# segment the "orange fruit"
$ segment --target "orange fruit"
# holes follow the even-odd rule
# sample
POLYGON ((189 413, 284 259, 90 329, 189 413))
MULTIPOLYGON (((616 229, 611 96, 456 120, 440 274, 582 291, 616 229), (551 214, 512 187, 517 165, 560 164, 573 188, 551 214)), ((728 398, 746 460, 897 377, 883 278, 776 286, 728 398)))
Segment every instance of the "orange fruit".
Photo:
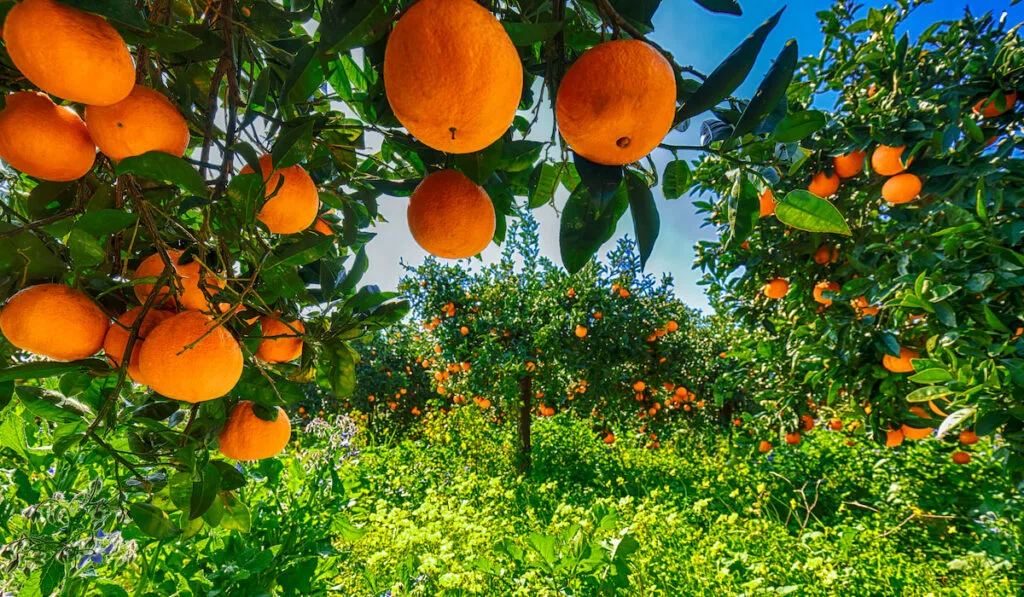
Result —
POLYGON ((214 319, 197 311, 189 310, 174 316, 159 324, 149 333, 139 355, 140 370, 148 385, 156 392, 170 398, 192 403, 216 399, 230 392, 241 377, 243 366, 243 357, 239 345, 226 328, 217 324, 214 319))
POLYGON ((273 421, 262 420, 253 410, 254 402, 242 399, 232 410, 224 427, 219 435, 220 451, 224 456, 237 460, 259 460, 274 457, 286 447, 291 434, 291 426, 287 415, 283 409, 277 406, 277 418, 273 421))
MULTIPOLYGON (((141 312, 142 307, 135 307, 119 317, 116 323, 112 324, 106 334, 103 344, 104 352, 115 367, 119 367, 125 355, 130 334, 130 330, 141 312)), ((153 329, 160 323, 175 315, 171 312, 154 309, 149 309, 138 329, 138 333, 131 352, 127 372, 131 379, 140 384, 146 384, 139 368, 139 355, 144 340, 153 329)))
POLYGON ((112 26, 100 17, 52 0, 24 0, 10 9, 3 26, 3 36, 9 56, 17 69, 37 87, 48 93, 69 101, 91 105, 108 105, 116 103, 128 96, 135 84, 135 68, 128 48, 122 38, 112 26))
POLYGON ((772 447, 771 443, 763 439, 759 444, 758 449, 760 453, 767 453, 771 451, 772 447))
POLYGON ((836 283, 827 281, 823 281, 818 283, 814 286, 813 293, 814 300, 819 303, 826 306, 831 306, 832 302, 833 302, 831 298, 827 298, 822 295, 826 290, 835 293, 839 292, 840 286, 836 283))
MULTIPOLYGON (((266 188, 265 193, 267 200, 262 207, 257 218, 266 225, 270 232, 277 234, 292 234, 300 232, 310 227, 316 218, 319 210, 319 198, 316 185, 305 169, 298 165, 275 170, 272 163, 272 157, 268 154, 259 158, 259 163, 266 188)), ((255 171, 247 165, 240 170, 240 174, 251 174, 255 171)))
POLYGON ((851 302, 851 306, 857 311, 858 317, 871 316, 877 316, 880 310, 879 307, 870 305, 869 304, 864 296, 854 298, 851 302))
POLYGON ((835 247, 831 247, 827 244, 822 244, 815 252, 813 256, 814 261, 819 265, 823 265, 836 262, 838 259, 838 251, 835 247))
POLYGON ((460 329, 460 334, 463 336, 467 336, 470 332, 468 327, 464 326, 463 325, 460 329))
POLYGON ((153 151, 159 151, 181 157, 187 149, 190 137, 188 126, 180 112, 168 98, 153 89, 139 85, 124 99, 110 106, 87 106, 85 110, 85 121, 92 138, 103 154, 115 161, 153 151))
POLYGON ((915 174, 905 173, 894 176, 885 182, 882 191, 882 197, 891 204, 904 204, 913 200, 918 197, 922 189, 922 181, 915 174))
POLYGON ((496 220, 494 207, 487 193, 461 172, 449 169, 431 173, 419 184, 412 194, 407 211, 409 228, 415 240, 427 252, 438 257, 453 259, 467 258, 478 254, 490 244, 495 232, 496 220))
POLYGON ((864 160, 867 152, 857 151, 852 152, 852 153, 834 157, 833 162, 835 173, 841 178, 849 178, 854 177, 861 173, 864 169, 864 160))
POLYGON ((809 431, 813 429, 815 425, 814 418, 808 414, 803 414, 800 418, 802 425, 802 429, 805 431, 809 431))
POLYGON ((1015 104, 1017 99, 1017 95, 1016 90, 1005 94, 1005 109, 999 109, 996 103, 986 98, 979 101, 975 104, 972 110, 974 114, 981 114, 986 118, 992 118, 1000 116, 1012 109, 1015 104))
POLYGON ((971 455, 968 453, 962 451, 958 451, 952 454, 952 461, 957 464, 962 465, 968 464, 971 460, 971 455))
POLYGON ((808 191, 817 196, 822 198, 826 198, 832 196, 838 191, 840 184, 840 177, 834 174, 830 176, 823 172, 819 172, 812 177, 812 180, 808 187, 808 191))
POLYGON ((392 30, 385 50, 383 74, 387 99, 396 117, 414 137, 436 150, 454 153, 470 153, 486 148, 502 136, 512 123, 522 95, 523 71, 518 52, 502 26, 489 11, 472 0, 422 0, 408 9, 392 30))
POLYGON ((106 315, 85 293, 64 284, 40 284, 25 288, 12 296, 0 312, 0 330, 10 343, 20 349, 58 361, 70 361, 87 358, 97 353, 101 348, 110 323, 106 315))
POLYGON ((604 438, 603 440, 605 444, 613 444, 615 440, 615 436, 611 433, 609 432, 604 438))
POLYGON ((675 320, 670 320, 666 325, 666 329, 670 332, 674 332, 678 330, 678 324, 675 320))
POLYGON ((575 152, 593 162, 606 165, 622 165, 639 161, 657 147, 672 128, 676 107, 676 81, 672 67, 661 53, 645 42, 632 39, 620 39, 599 44, 584 52, 568 70, 560 84, 556 101, 556 118, 561 135, 575 152))
POLYGON ((765 189, 759 197, 760 209, 760 216, 763 217, 773 215, 776 209, 777 203, 774 199, 773 192, 769 189, 765 189))
POLYGON ((588 332, 587 328, 581 325, 577 325, 575 329, 575 335, 579 338, 585 338, 588 332))
POLYGON ((829 428, 834 431, 839 431, 843 429, 843 424, 841 420, 837 418, 832 418, 829 423, 829 428))
MULTIPOLYGON (((157 306, 178 304, 185 309, 209 312, 213 310, 199 283, 203 278, 203 267, 197 259, 185 264, 179 264, 184 252, 179 250, 167 250, 168 256, 175 266, 177 280, 174 285, 177 300, 170 296, 171 292, 168 286, 161 287, 155 303, 157 306)), ((145 278, 160 278, 165 265, 159 253, 154 253, 142 261, 135 271, 133 279, 137 280, 145 278)), ((204 284, 206 291, 212 295, 216 294, 218 288, 225 288, 225 281, 211 274, 206 274, 204 284)), ((144 303, 154 287, 154 282, 136 284, 133 291, 140 303, 144 303)))
POLYGON ((324 235, 329 236, 333 236, 335 233, 329 222, 328 222, 323 218, 319 216, 314 223, 313 229, 318 232, 324 235))
POLYGON ((638 381, 633 384, 633 387, 634 391, 639 392, 643 392, 646 388, 646 384, 642 381, 638 381))
POLYGON ((90 171, 96 158, 96 148, 82 119, 70 108, 57 106, 46 94, 25 91, 13 93, 7 96, 6 105, 0 113, 0 158, 13 168, 33 177, 45 180, 61 182, 76 180, 90 171))
POLYGON ((779 278, 775 278, 766 284, 763 289, 763 293, 770 299, 781 299, 787 295, 789 288, 789 283, 785 279, 779 278))
POLYGON ((978 442, 979 438, 974 431, 970 430, 962 430, 959 435, 959 440, 961 444, 968 445, 972 445, 978 442))
POLYGON ((934 429, 930 427, 918 428, 903 424, 901 430, 905 439, 914 440, 920 440, 929 436, 934 429))
POLYGON ((890 147, 892 146, 879 145, 874 151, 871 158, 872 169, 878 174, 882 176, 894 176, 903 172, 912 163, 913 157, 904 165, 902 161, 902 155, 907 146, 890 147))
POLYGON ((915 351, 905 348, 901 348, 899 358, 886 354, 883 358, 883 366, 891 372, 898 373, 905 373, 914 372, 914 367, 910 360, 920 358, 920 355, 915 351))
POLYGON ((303 348, 303 341, 300 335, 306 331, 302 321, 296 320, 286 323, 274 318, 264 316, 260 318, 263 339, 259 344, 255 356, 262 361, 268 363, 283 363, 298 359, 301 355, 303 348))
POLYGON ((801 441, 801 434, 798 432, 792 432, 784 435, 784 439, 787 444, 792 445, 798 445, 801 441))
POLYGON ((898 446, 902 444, 904 440, 904 433, 900 430, 886 430, 886 447, 894 447, 898 446))

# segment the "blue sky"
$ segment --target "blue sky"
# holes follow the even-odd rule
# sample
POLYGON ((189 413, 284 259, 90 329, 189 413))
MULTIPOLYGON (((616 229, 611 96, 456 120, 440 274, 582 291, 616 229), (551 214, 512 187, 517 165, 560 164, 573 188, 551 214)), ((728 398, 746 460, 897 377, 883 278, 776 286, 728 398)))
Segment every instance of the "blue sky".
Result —
MULTIPOLYGON (((654 19, 655 31, 651 38, 673 53, 679 63, 691 65, 703 72, 709 72, 757 26, 784 5, 789 5, 778 25, 768 39, 754 70, 736 94, 742 97, 749 97, 786 39, 797 38, 802 55, 814 54, 821 50, 822 40, 816 13, 833 5, 830 0, 740 0, 745 15, 739 17, 709 13, 690 0, 664 0, 654 19)), ((656 197, 661 217, 661 233, 646 269, 657 274, 664 272, 674 275, 677 296, 691 306, 706 309, 708 304, 702 288, 697 285, 700 273, 692 270, 694 242, 711 237, 710 231, 700 228, 701 221, 687 197, 668 202, 656 190, 656 197)), ((363 282, 380 285, 384 289, 394 289, 402 274, 399 259, 415 265, 423 261, 425 254, 409 236, 405 215, 408 199, 381 197, 381 213, 389 221, 376 227, 380 237, 367 246, 371 265, 363 282)), ((930 4, 919 8, 906 25, 912 36, 935 21, 959 18, 966 6, 977 16, 989 11, 1007 13, 1010 26, 1024 21, 1024 3, 1010 8, 1010 0, 935 0, 930 4)), ((558 217, 549 206, 534 211, 540 223, 541 251, 558 263, 558 217)), ((697 144, 697 125, 686 133, 673 133, 668 140, 681 144, 697 144)), ((550 131, 552 115, 548 111, 539 121, 536 129, 542 140, 550 131)), ((628 214, 620 222, 616 237, 632 233, 632 222, 628 214)), ((492 244, 481 256, 486 261, 497 259, 501 250, 492 244)), ((660 168, 672 157, 667 151, 656 151, 654 157, 660 168)), ((887 3, 882 0, 863 0, 865 6, 880 6, 887 3)), ((566 199, 564 194, 555 199, 559 209, 566 199)), ((611 249, 614 238, 601 252, 611 249)))

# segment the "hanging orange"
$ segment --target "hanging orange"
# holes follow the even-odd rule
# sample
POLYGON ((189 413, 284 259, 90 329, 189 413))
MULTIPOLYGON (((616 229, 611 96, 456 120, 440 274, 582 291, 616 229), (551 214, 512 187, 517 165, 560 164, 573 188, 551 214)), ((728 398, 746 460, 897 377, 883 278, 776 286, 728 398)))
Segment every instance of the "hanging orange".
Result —
POLYGON ((913 161, 912 157, 905 165, 902 161, 902 155, 906 147, 904 146, 893 147, 881 145, 875 149, 872 155, 871 160, 872 169, 878 174, 882 176, 893 176, 902 173, 913 161))
POLYGON ((605 42, 593 47, 580 56, 566 73, 559 86, 556 104, 556 117, 561 134, 574 151, 589 160, 603 165, 622 165, 640 160, 657 147, 672 128, 676 107, 676 90, 675 75, 670 64, 661 53, 643 41, 630 39, 605 42))
POLYGON ((237 460, 258 460, 274 457, 286 447, 291 434, 291 426, 287 415, 283 409, 277 406, 277 417, 273 422, 259 418, 253 410, 254 403, 243 399, 232 410, 225 426, 219 435, 220 451, 224 456, 237 460))
POLYGON ((849 178, 859 175, 864 169, 864 160, 866 156, 866 152, 858 151, 852 153, 834 157, 833 163, 835 172, 840 178, 849 178))
POLYGON ((501 137, 512 123, 522 95, 523 71, 517 50, 502 25, 489 11, 472 0, 420 0, 409 8, 394 27, 387 42, 383 69, 386 96, 395 115, 410 134, 434 149, 452 153, 471 153, 489 146, 501 137))
POLYGON ((914 200, 919 196, 923 188, 922 181, 916 175, 909 173, 904 173, 892 177, 883 185, 882 192, 883 199, 893 204, 904 204, 914 200))
POLYGON ((64 284, 40 284, 23 289, 12 296, 0 312, 0 330, 10 343, 23 350, 59 361, 71 361, 85 358, 99 352, 110 323, 106 315, 85 293, 64 284))
POLYGON ((759 197, 760 209, 760 216, 763 217, 773 215, 776 209, 777 203, 774 199, 773 193, 771 189, 765 189, 759 197))
POLYGON ((1001 110, 996 103, 988 98, 982 99, 975 104, 972 110, 974 114, 981 114, 986 118, 994 118, 1002 115, 1012 109, 1016 103, 1017 99, 1017 95, 1016 91, 1005 94, 1005 107, 1001 110))
MULTIPOLYGON (((104 352, 115 367, 119 367, 125 355, 130 334, 130 330, 141 312, 142 307, 136 307, 122 314, 114 324, 110 326, 103 343, 104 352)), ((128 376, 137 383, 146 385, 139 366, 139 354, 144 341, 150 332, 160 323, 173 316, 173 312, 151 309, 147 313, 139 327, 136 339, 133 345, 127 369, 128 376)))
POLYGON ((836 283, 827 281, 823 281, 816 284, 813 289, 813 296, 815 301, 826 306, 831 306, 833 299, 824 297, 823 293, 826 291, 830 291, 834 293, 839 292, 840 286, 836 283))
POLYGON ((115 161, 153 151, 159 151, 177 156, 183 156, 189 144, 190 135, 186 120, 170 100, 155 90, 142 86, 136 86, 128 96, 118 103, 107 106, 86 106, 85 121, 90 134, 102 153, 115 161))
POLYGON ((913 372, 914 368, 912 363, 912 359, 917 359, 921 357, 917 352, 906 348, 900 348, 900 357, 894 357, 886 353, 883 358, 883 366, 889 371, 895 373, 906 373, 913 372))
POLYGON ((789 283, 784 279, 780 278, 776 278, 766 283, 763 289, 763 293, 770 299, 780 299, 786 296, 789 290, 789 283))
POLYGON ((48 96, 42 93, 24 91, 7 95, 5 108, 0 113, 0 158, 14 168, 30 176, 44 180, 62 182, 76 180, 90 171, 95 160, 96 148, 82 119, 70 108, 57 106, 48 96))
POLYGON ((91 105, 108 105, 116 103, 128 96, 135 84, 135 69, 129 50, 120 34, 101 17, 52 0, 22 0, 9 11, 3 26, 3 36, 9 56, 17 69, 38 88, 65 100, 91 105))
POLYGON ((262 361, 269 363, 282 363, 292 361, 300 357, 303 349, 303 341, 299 334, 305 333, 305 328, 301 321, 295 320, 286 324, 278 319, 264 316, 260 318, 263 339, 258 346, 255 356, 262 361))
POLYGON ((832 196, 838 191, 840 184, 840 177, 834 174, 830 176, 824 172, 820 172, 813 176, 811 183, 808 187, 808 191, 817 196, 822 198, 826 198, 832 196))
MULTIPOLYGON (((177 294, 177 302, 170 296, 171 292, 168 286, 161 287, 155 303, 158 307, 167 304, 179 304, 182 308, 207 312, 213 311, 199 283, 204 277, 202 265, 195 259, 185 264, 179 264, 184 252, 179 250, 167 250, 168 256, 175 267, 175 273, 178 279, 174 284, 177 294)), ((133 279, 158 278, 162 274, 165 265, 159 253, 154 253, 142 261, 133 275, 133 279)), ((211 274, 205 274, 206 291, 212 295, 216 294, 218 288, 225 288, 225 281, 211 274)), ((142 283, 134 285, 134 292, 140 303, 144 303, 149 295, 153 291, 154 283, 142 283)))
MULTIPOLYGON (((265 193, 267 199, 257 217, 274 234, 292 234, 304 231, 314 223, 319 210, 319 197, 316 185, 305 169, 298 165, 275 170, 271 155, 265 155, 259 158, 259 163, 266 188, 265 193)), ((240 170, 240 174, 251 174, 255 171, 248 164, 240 170)))
POLYGON ((450 259, 460 259, 474 256, 487 247, 494 235, 496 224, 495 210, 487 193, 462 173, 454 170, 442 170, 428 175, 417 187, 412 194, 407 211, 408 224, 413 237, 422 248, 434 256, 450 259))

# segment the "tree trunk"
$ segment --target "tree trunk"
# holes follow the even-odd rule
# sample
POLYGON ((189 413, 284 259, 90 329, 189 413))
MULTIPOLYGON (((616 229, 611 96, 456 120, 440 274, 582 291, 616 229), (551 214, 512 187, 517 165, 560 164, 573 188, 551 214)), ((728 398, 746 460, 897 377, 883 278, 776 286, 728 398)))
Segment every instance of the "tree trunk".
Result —
POLYGON ((529 473, 531 466, 531 454, 532 448, 531 444, 532 402, 532 376, 527 376, 519 379, 519 387, 521 399, 519 414, 518 434, 520 447, 519 459, 516 470, 521 474, 529 473))

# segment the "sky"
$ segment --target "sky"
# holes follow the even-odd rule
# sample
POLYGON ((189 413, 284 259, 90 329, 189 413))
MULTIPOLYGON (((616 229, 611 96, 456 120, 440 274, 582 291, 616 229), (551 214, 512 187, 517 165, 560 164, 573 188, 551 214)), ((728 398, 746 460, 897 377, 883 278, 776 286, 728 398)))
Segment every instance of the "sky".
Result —
MULTIPOLYGON (((691 0, 663 0, 653 20, 655 31, 650 37, 673 54, 679 64, 691 65, 701 72, 709 73, 756 27, 786 4, 786 0, 739 0, 745 14, 739 17, 709 13, 691 0)), ((699 281, 701 272, 692 269, 695 242, 712 238, 712 231, 701 228, 702 220, 687 197, 672 201, 666 200, 656 188, 655 197, 661 220, 660 234, 646 269, 660 277, 663 272, 673 274, 676 296, 692 307, 708 310, 709 306, 699 281)), ((399 260, 417 266, 427 255, 409 235, 406 218, 408 199, 384 196, 379 199, 380 213, 388 221, 375 226, 379 237, 367 245, 370 267, 363 280, 364 284, 375 284, 386 290, 394 290, 403 273, 399 260)), ((816 54, 821 50, 823 37, 815 14, 832 6, 831 0, 790 0, 780 22, 768 38, 754 69, 736 93, 740 97, 750 97, 777 53, 788 39, 796 37, 802 55, 816 54)), ((912 37, 935 21, 959 18, 967 7, 976 17, 990 11, 998 14, 1006 10, 1010 26, 1024 21, 1024 3, 1010 8, 1010 0, 935 0, 930 4, 919 8, 905 25, 912 37)), ((540 224, 541 253, 561 264, 558 248, 559 218, 552 207, 546 206, 533 211, 540 224)), ((699 115, 686 133, 671 132, 666 143, 696 145, 700 119, 699 115)), ((598 254, 605 254, 621 236, 634 234, 632 221, 628 213, 620 221, 615 236, 598 254)), ((548 106, 535 128, 541 139, 550 133, 553 117, 548 106)), ((656 150, 653 155, 660 172, 672 156, 667 150, 656 150)), ((480 255, 485 263, 498 259, 501 249, 493 244, 480 255)), ((868 7, 885 5, 885 0, 862 0, 864 15, 868 7)), ((563 191, 554 201, 560 210, 568 196, 563 191)), ((698 157, 693 152, 679 156, 689 160, 698 157)))

